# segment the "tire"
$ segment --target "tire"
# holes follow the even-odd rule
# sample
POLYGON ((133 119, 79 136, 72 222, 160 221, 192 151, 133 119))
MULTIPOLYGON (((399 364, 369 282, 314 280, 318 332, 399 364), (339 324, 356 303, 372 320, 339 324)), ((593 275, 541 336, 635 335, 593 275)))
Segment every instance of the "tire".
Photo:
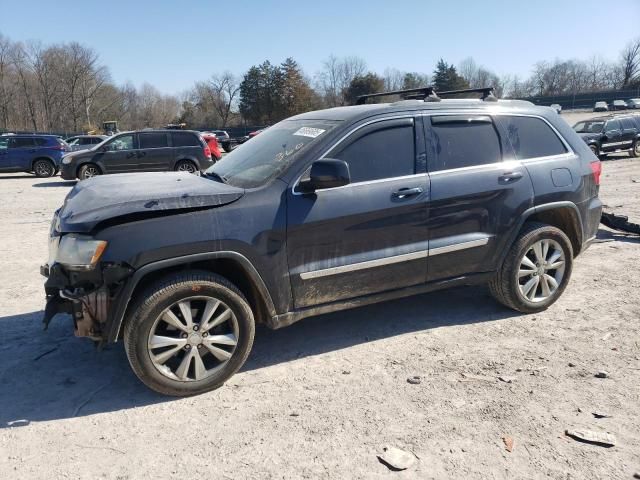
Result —
POLYGON ((218 275, 201 271, 190 271, 171 275, 149 286, 134 302, 127 316, 124 331, 124 345, 131 367, 140 380, 151 389, 162 394, 174 396, 187 396, 200 394, 218 388, 244 364, 252 348, 255 330, 253 313, 245 297, 232 283, 218 275), (227 320, 209 328, 201 322, 210 323, 226 315, 227 320), (185 303, 187 312, 193 315, 191 322, 187 321, 182 307, 185 303), (151 338, 155 338, 156 346, 151 346, 151 338), (205 319, 208 310, 211 314, 205 319))
MULTIPOLYGON (((571 243, 567 235, 558 228, 544 224, 531 222, 526 223, 516 240, 508 252, 502 265, 489 285, 490 292, 498 302, 514 310, 524 313, 533 313, 545 310, 561 296, 571 276, 573 257, 573 251, 571 243), (544 246, 539 242, 547 242, 548 249, 544 258, 550 264, 546 267, 538 259, 534 245, 544 246), (555 253, 560 252, 561 256, 554 260, 555 253), (532 272, 527 275, 520 275, 519 272, 532 272), (554 265, 558 268, 547 268, 554 265), (525 255, 529 262, 525 261, 525 255)), ((539 249, 538 253, 545 253, 539 249)))
POLYGON ((78 176, 79 180, 85 180, 102 174, 100 168, 96 164, 90 163, 82 165, 79 171, 78 176))
POLYGON ((635 158, 640 157, 640 140, 636 139, 633 143, 632 147, 630 151, 630 157, 635 158))
POLYGON ((50 160, 44 159, 39 159, 34 162, 32 167, 34 173, 36 177, 41 178, 45 178, 52 177, 56 174, 56 170, 54 164, 50 160))
POLYGON ((182 171, 187 172, 193 174, 197 173, 199 171, 196 165, 192 162, 188 160, 181 160, 176 163, 175 167, 175 171, 182 171))
POLYGON ((599 158, 600 157, 599 148, 596 146, 598 145, 589 145, 589 147, 594 154, 599 158))

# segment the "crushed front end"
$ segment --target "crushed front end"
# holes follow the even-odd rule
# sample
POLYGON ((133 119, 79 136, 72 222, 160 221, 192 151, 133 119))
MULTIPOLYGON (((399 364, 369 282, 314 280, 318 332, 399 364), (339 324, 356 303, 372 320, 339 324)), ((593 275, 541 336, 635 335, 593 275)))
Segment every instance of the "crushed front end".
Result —
POLYGON ((52 318, 59 313, 66 313, 71 315, 74 321, 75 336, 86 337, 101 343, 106 340, 110 320, 109 315, 111 305, 126 279, 132 274, 133 269, 126 264, 100 261, 103 253, 108 247, 107 242, 88 235, 70 233, 64 234, 59 231, 58 211, 55 213, 51 226, 49 240, 49 255, 48 262, 40 268, 41 274, 46 277, 45 285, 46 303, 43 321, 46 330, 52 318))

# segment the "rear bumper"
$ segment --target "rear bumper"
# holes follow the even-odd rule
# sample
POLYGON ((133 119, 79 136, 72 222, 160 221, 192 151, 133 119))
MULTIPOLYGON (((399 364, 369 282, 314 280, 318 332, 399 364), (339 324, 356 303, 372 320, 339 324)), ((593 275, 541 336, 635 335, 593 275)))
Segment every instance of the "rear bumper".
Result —
POLYGON ((597 196, 577 206, 578 207, 583 217, 583 239, 581 252, 587 249, 590 244, 595 240, 599 227, 602 211, 602 202, 597 196))

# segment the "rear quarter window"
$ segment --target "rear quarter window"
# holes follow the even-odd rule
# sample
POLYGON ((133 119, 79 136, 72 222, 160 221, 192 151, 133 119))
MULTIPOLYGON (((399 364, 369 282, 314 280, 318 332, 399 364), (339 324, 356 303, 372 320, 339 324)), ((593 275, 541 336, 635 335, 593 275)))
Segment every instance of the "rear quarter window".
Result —
POLYGON ((506 133, 507 141, 513 150, 517 159, 521 160, 542 157, 565 154, 567 150, 564 144, 558 136, 548 124, 540 118, 521 116, 499 116, 498 119, 502 123, 506 133))
POLYGON ((171 132, 172 139, 172 143, 174 147, 191 147, 202 146, 198 138, 195 134, 187 132, 171 132))

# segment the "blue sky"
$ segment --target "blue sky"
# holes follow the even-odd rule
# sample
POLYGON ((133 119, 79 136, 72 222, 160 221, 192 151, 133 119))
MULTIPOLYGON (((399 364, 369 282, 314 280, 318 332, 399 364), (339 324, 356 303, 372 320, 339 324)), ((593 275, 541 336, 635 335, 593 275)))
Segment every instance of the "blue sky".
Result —
POLYGON ((151 83, 166 93, 178 93, 214 73, 229 70, 238 74, 266 59, 278 63, 288 56, 294 57, 310 76, 318 71, 329 55, 357 55, 365 59, 370 69, 381 73, 388 66, 408 71, 431 73, 439 57, 456 64, 468 56, 500 74, 511 73, 526 77, 535 61, 546 59, 586 58, 595 54, 614 61, 627 41, 640 36, 640 0, 608 0, 460 1, 437 2, 401 0, 337 1, 241 1, 216 2, 177 0, 81 1, 1 0, 0 32, 14 40, 36 39, 46 43, 77 41, 95 48, 116 82, 151 83))

